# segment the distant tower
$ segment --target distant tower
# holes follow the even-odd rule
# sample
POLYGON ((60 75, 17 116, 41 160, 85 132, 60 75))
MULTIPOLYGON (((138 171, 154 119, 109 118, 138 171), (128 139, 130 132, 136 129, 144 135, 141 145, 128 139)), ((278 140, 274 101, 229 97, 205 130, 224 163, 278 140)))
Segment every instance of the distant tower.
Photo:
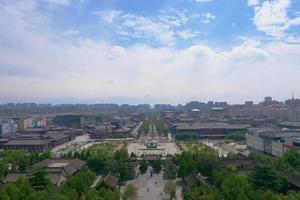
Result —
POLYGON ((293 120, 298 121, 298 116, 296 102, 294 96, 294 91, 292 91, 292 112, 294 115, 295 119, 293 120))

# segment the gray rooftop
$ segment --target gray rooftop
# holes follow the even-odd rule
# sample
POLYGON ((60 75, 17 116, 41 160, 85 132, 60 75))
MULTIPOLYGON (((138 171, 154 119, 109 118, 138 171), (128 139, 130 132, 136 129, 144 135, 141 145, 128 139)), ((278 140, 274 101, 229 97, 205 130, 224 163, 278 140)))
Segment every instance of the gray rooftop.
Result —
POLYGON ((248 125, 242 124, 235 124, 219 123, 179 123, 177 124, 173 124, 175 125, 177 130, 183 129, 185 130, 202 129, 246 129, 252 126, 248 125))

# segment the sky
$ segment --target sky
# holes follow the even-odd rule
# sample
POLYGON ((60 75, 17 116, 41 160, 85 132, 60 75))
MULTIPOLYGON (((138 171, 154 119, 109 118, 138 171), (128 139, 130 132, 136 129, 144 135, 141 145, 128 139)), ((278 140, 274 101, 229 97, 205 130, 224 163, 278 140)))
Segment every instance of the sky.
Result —
POLYGON ((282 100, 290 98, 293 92, 296 97, 300 97, 300 0, 0 0, 0 103, 13 102, 64 103, 128 103, 132 104, 145 103, 168 103, 172 104, 185 103, 192 100, 204 101, 226 101, 230 103, 242 103, 247 100, 262 101, 264 96, 271 96, 275 99, 282 100))

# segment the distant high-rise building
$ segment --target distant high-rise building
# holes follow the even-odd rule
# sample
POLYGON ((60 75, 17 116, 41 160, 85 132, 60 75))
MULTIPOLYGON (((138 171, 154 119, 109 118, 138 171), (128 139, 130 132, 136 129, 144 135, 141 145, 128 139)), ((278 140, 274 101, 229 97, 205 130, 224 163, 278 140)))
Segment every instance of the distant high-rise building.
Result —
POLYGON ((253 105, 254 104, 253 101, 247 101, 246 100, 245 105, 253 105))
POLYGON ((272 102, 272 97, 268 96, 269 97, 265 97, 265 102, 272 102))

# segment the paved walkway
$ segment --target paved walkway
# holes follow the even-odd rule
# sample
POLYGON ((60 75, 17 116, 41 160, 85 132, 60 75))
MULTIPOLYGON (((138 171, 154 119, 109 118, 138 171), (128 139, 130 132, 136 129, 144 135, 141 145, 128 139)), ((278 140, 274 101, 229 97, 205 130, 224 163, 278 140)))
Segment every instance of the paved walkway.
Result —
MULTIPOLYGON (((150 168, 149 166, 148 172, 142 175, 140 175, 135 179, 127 182, 127 184, 133 184, 138 190, 138 200, 167 200, 168 196, 163 192, 165 184, 166 184, 167 180, 163 180, 163 175, 162 173, 158 174, 153 174, 153 177, 150 177, 150 168)), ((177 200, 182 200, 181 193, 182 188, 178 185, 177 188, 176 194, 177 200)), ((124 189, 127 186, 122 186, 121 189, 121 193, 122 193, 124 189)), ((176 180, 173 181, 176 182, 176 180)))
POLYGON ((92 188, 96 188, 94 187, 98 186, 99 182, 101 181, 102 177, 101 175, 98 175, 91 186, 89 187, 92 188))

